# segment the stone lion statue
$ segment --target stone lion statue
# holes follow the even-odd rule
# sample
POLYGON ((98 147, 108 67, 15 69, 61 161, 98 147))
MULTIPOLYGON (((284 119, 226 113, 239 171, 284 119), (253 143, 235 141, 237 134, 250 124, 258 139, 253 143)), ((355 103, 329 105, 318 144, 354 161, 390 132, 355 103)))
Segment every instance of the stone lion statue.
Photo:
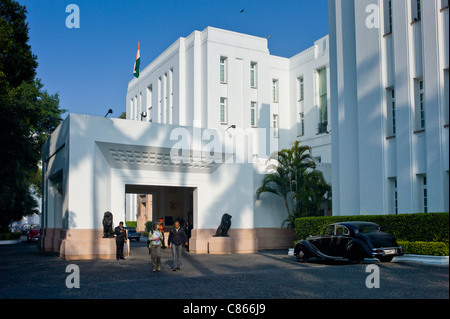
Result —
POLYGON ((103 226, 103 238, 110 238, 114 237, 113 228, 112 229, 113 223, 113 216, 111 212, 108 211, 104 213, 103 222, 102 220, 103 226))
POLYGON ((228 235, 228 231, 230 228, 231 224, 231 220, 232 216, 226 213, 222 215, 222 217, 220 226, 218 228, 214 237, 229 237, 228 235))

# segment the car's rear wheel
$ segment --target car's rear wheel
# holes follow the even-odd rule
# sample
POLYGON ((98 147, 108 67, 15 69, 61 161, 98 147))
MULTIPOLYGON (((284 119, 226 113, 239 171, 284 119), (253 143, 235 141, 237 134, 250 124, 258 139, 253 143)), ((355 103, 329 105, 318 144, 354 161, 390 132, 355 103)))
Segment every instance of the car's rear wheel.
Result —
POLYGON ((296 255, 297 260, 302 263, 304 263, 308 262, 308 256, 306 250, 304 248, 300 247, 296 255))
POLYGON ((351 264, 359 264, 363 262, 364 258, 363 254, 360 247, 356 246, 357 245, 353 245, 350 247, 350 251, 349 256, 348 258, 351 264))

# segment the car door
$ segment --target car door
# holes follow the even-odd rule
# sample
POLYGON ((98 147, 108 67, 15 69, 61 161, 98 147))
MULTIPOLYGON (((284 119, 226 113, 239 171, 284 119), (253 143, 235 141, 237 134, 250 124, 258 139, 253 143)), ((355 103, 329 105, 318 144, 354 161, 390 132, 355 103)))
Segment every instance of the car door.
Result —
POLYGON ((344 226, 342 225, 336 225, 335 231, 335 235, 332 238, 329 248, 329 254, 332 256, 342 257, 344 255, 345 249, 347 245, 350 240, 351 239, 349 230, 344 226))
POLYGON ((325 227, 322 237, 320 240, 320 245, 319 250, 323 253, 329 255, 330 253, 330 247, 332 240, 334 236, 335 230, 335 225, 329 225, 325 227))

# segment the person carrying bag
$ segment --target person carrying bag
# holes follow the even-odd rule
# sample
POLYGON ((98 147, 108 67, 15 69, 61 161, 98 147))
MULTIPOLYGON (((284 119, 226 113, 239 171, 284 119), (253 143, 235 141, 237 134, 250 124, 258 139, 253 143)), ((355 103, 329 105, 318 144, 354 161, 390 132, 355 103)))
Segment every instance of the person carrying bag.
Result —
POLYGON ((161 269, 161 246, 162 236, 158 229, 158 225, 156 222, 153 226, 153 232, 152 230, 149 234, 148 241, 149 252, 151 255, 152 267, 152 271, 155 272, 156 270, 160 271, 161 269))

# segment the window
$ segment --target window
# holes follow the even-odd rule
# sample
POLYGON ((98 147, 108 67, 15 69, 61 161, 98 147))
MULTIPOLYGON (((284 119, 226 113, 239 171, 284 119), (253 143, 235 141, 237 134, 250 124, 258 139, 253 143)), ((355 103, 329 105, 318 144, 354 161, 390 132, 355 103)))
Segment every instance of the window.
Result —
POLYGON ((220 123, 223 124, 227 124, 227 99, 223 97, 221 97, 220 100, 220 123))
POLYGON ((336 235, 349 235, 350 233, 348 229, 344 226, 338 225, 336 225, 336 235))
POLYGON ((158 79, 158 99, 158 122, 161 123, 162 123, 162 88, 162 81, 160 76, 158 79))
POLYGON ((162 102, 163 110, 163 117, 161 123, 166 123, 167 125, 168 115, 168 80, 167 82, 168 77, 167 73, 164 73, 163 78, 163 97, 164 97, 162 102))
POLYGON ((273 127, 273 137, 278 138, 278 131, 279 127, 278 118, 278 114, 273 114, 273 121, 272 119, 273 127))
POLYGON ((220 57, 220 82, 223 83, 227 83, 227 58, 225 57, 220 57))
POLYGON ((302 101, 304 100, 304 81, 303 77, 299 77, 298 79, 299 91, 299 99, 297 100, 302 101))
POLYGON ((392 132, 395 136, 396 132, 396 108, 395 95, 395 91, 396 90, 392 89, 391 94, 391 106, 392 124, 392 132))
POLYGON ((448 0, 441 0, 441 9, 445 8, 449 6, 448 0))
POLYGON ((298 136, 304 136, 305 132, 304 123, 304 112, 300 112, 299 115, 299 123, 298 136))
POLYGON ((428 212, 428 208, 427 191, 427 178, 425 174, 422 179, 423 187, 423 212, 427 213, 428 212))
POLYGON ((148 111, 147 114, 147 118, 149 122, 152 122, 151 114, 152 110, 152 106, 153 92, 152 85, 150 85, 147 87, 146 102, 146 106, 148 111))
POLYGON ((251 109, 250 107, 251 115, 251 126, 253 127, 257 127, 257 102, 253 102, 252 100, 251 105, 251 109))
POLYGON ((327 121, 328 117, 327 112, 327 70, 328 69, 324 68, 317 71, 318 76, 318 80, 319 101, 319 118, 318 133, 323 133, 327 132, 327 127, 328 123, 327 121))
POLYGON ((387 114, 388 124, 387 135, 390 136, 395 136, 396 132, 396 113, 395 90, 392 88, 388 89, 387 90, 387 114))
POLYGON ((140 106, 138 101, 138 97, 137 94, 134 98, 135 115, 135 118, 133 119, 137 120, 139 119, 140 109, 139 111, 140 106))
POLYGON ((324 230, 324 236, 330 236, 334 235, 335 229, 335 225, 328 225, 324 230))
POLYGON ((173 123, 173 69, 172 67, 169 71, 169 76, 168 81, 169 79, 168 90, 168 123, 171 124, 173 123))
POLYGON ((392 10, 392 0, 384 0, 383 6, 384 10, 384 33, 387 34, 392 33, 392 23, 393 19, 392 10))
POLYGON ((256 88, 257 86, 257 63, 255 62, 251 62, 250 67, 250 84, 252 88, 256 88))
POLYGON ((449 69, 445 69, 444 72, 444 88, 443 92, 444 96, 443 101, 444 105, 443 110, 444 108, 444 123, 445 125, 449 125, 449 115, 450 111, 449 102, 450 97, 449 96, 449 69))
POLYGON ((393 182, 394 189, 393 187, 394 193, 394 198, 393 196, 394 203, 393 201, 394 207, 394 213, 397 214, 398 214, 398 199, 397 182, 397 178, 394 178, 394 184, 393 182))
POLYGON ((130 113, 127 117, 127 118, 132 120, 134 116, 134 101, 132 97, 130 100, 130 113))
POLYGON ((416 98, 415 97, 416 103, 416 126, 417 130, 421 130, 425 129, 425 106, 424 85, 424 81, 421 79, 417 79, 419 80, 415 80, 416 98))
POLYGON ((422 16, 422 5, 421 0, 411 0, 411 5, 412 21, 420 21, 422 16))
POLYGON ((275 79, 273 79, 272 82, 272 87, 273 99, 273 103, 278 103, 278 85, 279 81, 275 79))
POLYGON ((388 26, 389 26, 388 30, 391 34, 392 32, 392 0, 388 0, 388 26))
POLYGON ((421 0, 416 0, 416 6, 417 16, 417 20, 421 20, 422 12, 421 4, 421 0))

